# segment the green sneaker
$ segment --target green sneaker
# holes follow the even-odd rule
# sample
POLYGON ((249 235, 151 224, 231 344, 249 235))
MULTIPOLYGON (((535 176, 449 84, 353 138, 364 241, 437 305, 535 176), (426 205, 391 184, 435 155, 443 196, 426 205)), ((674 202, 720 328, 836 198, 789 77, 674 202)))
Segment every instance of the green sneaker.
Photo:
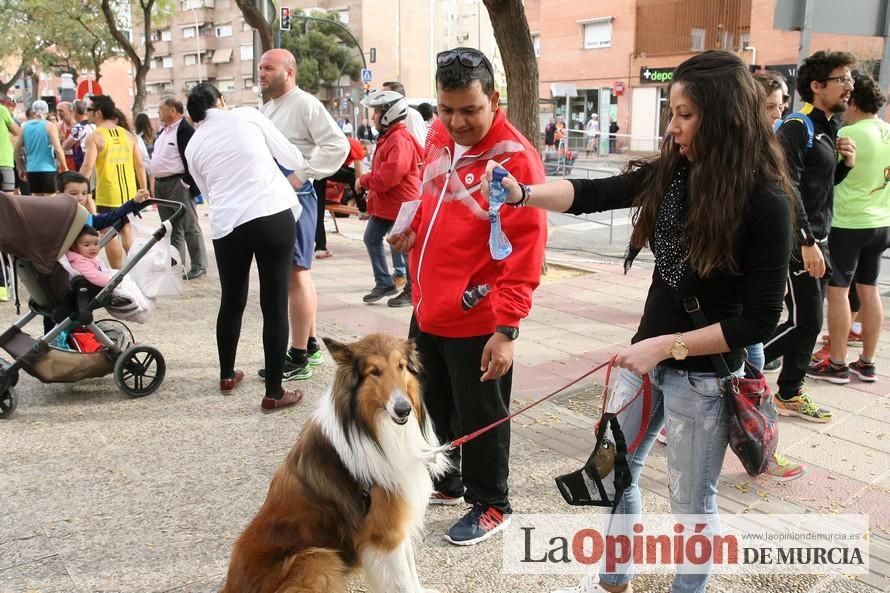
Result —
POLYGON ((9 299, 7 287, 4 286, 0 286, 0 302, 7 302, 9 299))
POLYGON ((776 482, 785 482, 792 481, 806 474, 808 470, 806 465, 789 460, 781 454, 776 452, 772 460, 770 460, 767 470, 763 475, 765 479, 776 482))
MULTIPOLYGON (((313 376, 313 369, 308 363, 303 365, 296 365, 286 358, 282 375, 282 381, 299 380, 307 380, 313 376)), ((266 369, 258 369, 258 375, 265 380, 266 374, 266 369)))
POLYGON ((778 397, 775 398, 775 405, 779 415, 792 416, 797 416, 806 420, 819 423, 826 423, 832 421, 833 415, 831 411, 820 407, 814 402, 810 398, 806 391, 806 386, 801 386, 797 394, 788 400, 784 400, 778 397))
POLYGON ((316 367, 321 365, 325 362, 321 350, 315 352, 307 355, 307 361, 310 366, 316 367))

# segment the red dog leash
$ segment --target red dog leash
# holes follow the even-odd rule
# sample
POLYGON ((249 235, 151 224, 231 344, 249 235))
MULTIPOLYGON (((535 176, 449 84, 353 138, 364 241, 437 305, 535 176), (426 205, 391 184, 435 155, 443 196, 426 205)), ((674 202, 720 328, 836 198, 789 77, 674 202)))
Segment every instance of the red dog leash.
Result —
MULTIPOLYGON (((611 370, 615 362, 617 354, 608 360, 565 385, 511 414, 488 425, 452 441, 440 449, 446 451, 455 449, 523 413, 567 389, 603 368, 607 367, 604 392, 603 407, 604 413, 609 399, 609 387, 611 375, 611 370)), ((627 408, 642 394, 644 398, 644 408, 640 431, 635 440, 628 449, 629 452, 634 450, 639 444, 646 432, 651 414, 651 383, 647 373, 643 378, 643 384, 635 396, 618 411, 616 415, 627 408)))

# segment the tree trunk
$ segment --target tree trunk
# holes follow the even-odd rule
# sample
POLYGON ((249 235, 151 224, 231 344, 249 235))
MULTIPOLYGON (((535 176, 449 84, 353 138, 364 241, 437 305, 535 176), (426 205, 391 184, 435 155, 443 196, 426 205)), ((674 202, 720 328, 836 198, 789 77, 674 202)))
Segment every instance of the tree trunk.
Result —
POLYGON ((0 94, 7 95, 9 90, 14 87, 16 82, 23 74, 26 69, 26 65, 23 60, 19 65, 15 72, 8 80, 4 82, 0 81, 0 94))
POLYGON ((155 4, 156 0, 139 0, 139 4, 143 17, 143 23, 144 55, 140 57, 134 47, 123 33, 118 28, 115 15, 109 0, 101 0, 101 8, 110 32, 112 36, 117 42, 133 65, 135 70, 134 80, 136 88, 136 92, 132 110, 133 118, 144 110, 145 98, 145 80, 150 68, 151 60, 154 53, 154 47, 150 36, 151 31, 152 9, 155 4))
POLYGON ((263 13, 257 5, 256 0, 235 0, 238 7, 240 8, 245 21, 258 32, 260 38, 261 48, 263 53, 275 47, 275 40, 271 25, 266 20, 263 13))
POLYGON ((495 37, 505 69, 508 95, 508 118, 519 131, 535 145, 539 147, 538 100, 538 88, 539 80, 537 63, 522 0, 484 0, 493 26, 495 37))

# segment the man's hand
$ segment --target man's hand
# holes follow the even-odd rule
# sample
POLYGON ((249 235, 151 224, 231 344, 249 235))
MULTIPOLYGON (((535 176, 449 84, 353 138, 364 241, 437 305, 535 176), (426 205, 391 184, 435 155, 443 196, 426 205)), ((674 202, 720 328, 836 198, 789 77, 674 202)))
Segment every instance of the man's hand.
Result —
POLYGON ((403 253, 409 252, 414 246, 416 239, 416 233, 409 228, 409 229, 402 233, 398 234, 391 234, 387 236, 387 242, 395 249, 403 253))
POLYGON ((825 273, 825 260, 820 248, 816 245, 810 246, 802 246, 801 251, 805 271, 813 278, 822 278, 825 273))
POLYGON ((486 344, 483 351, 480 370, 484 372, 479 381, 486 381, 499 378, 505 374, 511 368, 513 361, 513 352, 514 350, 513 341, 506 336, 496 331, 489 339, 486 344))
POLYGON ((144 189, 139 189, 133 199, 136 203, 141 203, 150 198, 151 196, 148 190, 144 189))
POLYGON ((656 365, 670 356, 670 350, 675 340, 674 335, 666 334, 640 341, 620 351, 616 357, 616 365, 629 370, 638 375, 644 375, 653 369, 656 365))
POLYGON ((356 177, 354 188, 356 194, 361 194, 363 190, 363 186, 361 184, 360 178, 356 177))
POLYGON ((295 172, 292 172, 287 175, 287 179, 291 185, 294 190, 300 190, 305 184, 305 182, 299 178, 295 172))
POLYGON ((852 168, 855 166, 856 148, 855 141, 849 137, 838 137, 836 143, 836 149, 838 154, 842 159, 843 163, 848 167, 852 168))

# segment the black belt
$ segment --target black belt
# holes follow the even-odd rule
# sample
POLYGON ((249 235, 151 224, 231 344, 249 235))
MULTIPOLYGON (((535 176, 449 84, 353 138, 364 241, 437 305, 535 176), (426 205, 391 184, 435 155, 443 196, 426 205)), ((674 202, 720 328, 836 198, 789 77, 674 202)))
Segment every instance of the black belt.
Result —
POLYGON ((163 177, 155 177, 156 182, 157 181, 164 181, 174 179, 182 178, 185 174, 176 174, 172 175, 163 177))

